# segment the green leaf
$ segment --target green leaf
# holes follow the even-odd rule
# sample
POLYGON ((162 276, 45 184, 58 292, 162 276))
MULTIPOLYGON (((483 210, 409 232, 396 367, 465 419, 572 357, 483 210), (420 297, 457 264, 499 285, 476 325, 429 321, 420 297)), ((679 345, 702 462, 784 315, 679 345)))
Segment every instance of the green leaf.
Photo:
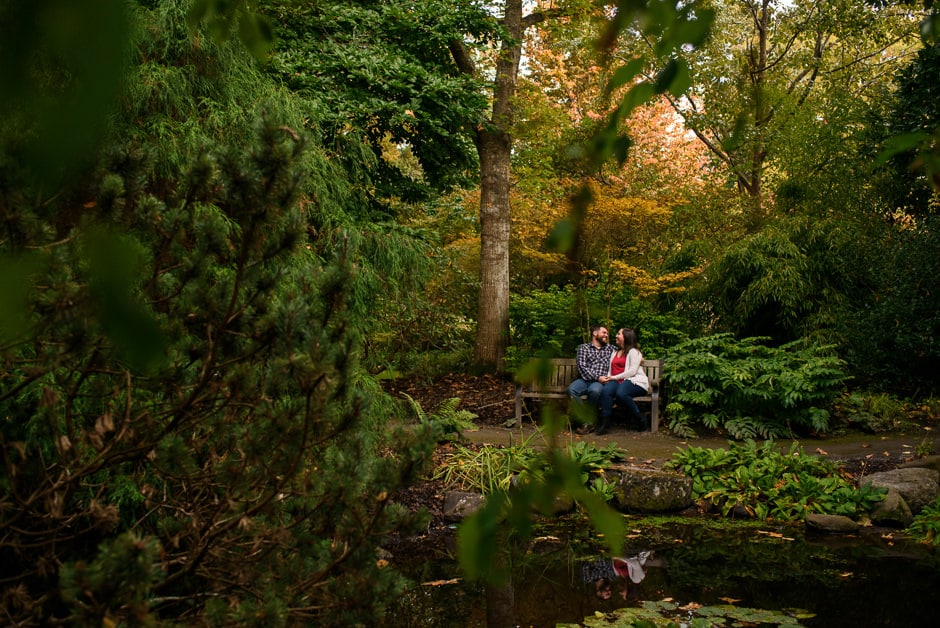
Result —
POLYGON ((124 359, 136 370, 146 370, 162 362, 164 341, 156 320, 137 294, 143 260, 139 243, 127 236, 121 236, 104 229, 94 229, 85 234, 85 249, 89 264, 89 287, 98 304, 102 327, 124 359))
POLYGON ((897 155, 917 148, 929 142, 931 136, 925 132, 914 132, 890 137, 885 140, 885 148, 880 152, 875 161, 877 165, 884 165, 888 160, 897 155))
POLYGON ((27 332, 29 325, 27 302, 29 291, 32 286, 31 276, 40 269, 40 258, 33 253, 13 258, 6 257, 0 258, 0 292, 3 296, 0 300, 0 343, 20 338, 27 332))
POLYGON ((241 41, 255 58, 260 61, 266 60, 268 54, 273 47, 274 37, 272 26, 265 16, 255 13, 243 13, 239 21, 239 32, 241 41))
POLYGON ((639 75, 646 62, 645 57, 641 56, 633 59, 625 65, 618 68, 608 83, 608 89, 611 91, 630 83, 639 75))

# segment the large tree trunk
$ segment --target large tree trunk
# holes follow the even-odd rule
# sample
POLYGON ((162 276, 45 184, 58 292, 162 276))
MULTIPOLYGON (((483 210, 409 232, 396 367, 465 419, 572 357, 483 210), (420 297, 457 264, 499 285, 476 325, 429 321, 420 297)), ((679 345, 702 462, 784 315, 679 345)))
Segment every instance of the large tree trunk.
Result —
POLYGON ((481 234, 480 281, 476 340, 473 359, 475 364, 500 371, 508 340, 509 324, 509 259, 510 213, 509 190, 511 139, 506 133, 495 132, 481 133, 478 138, 481 173, 481 199, 480 212, 481 234))
POLYGON ((506 0, 503 24, 509 37, 503 41, 497 64, 493 100, 493 113, 491 124, 479 127, 476 138, 481 170, 481 202, 480 211, 481 231, 480 292, 474 360, 476 365, 498 371, 502 369, 502 362, 509 339, 509 292, 510 176, 512 107, 521 55, 523 29, 522 0, 506 0))

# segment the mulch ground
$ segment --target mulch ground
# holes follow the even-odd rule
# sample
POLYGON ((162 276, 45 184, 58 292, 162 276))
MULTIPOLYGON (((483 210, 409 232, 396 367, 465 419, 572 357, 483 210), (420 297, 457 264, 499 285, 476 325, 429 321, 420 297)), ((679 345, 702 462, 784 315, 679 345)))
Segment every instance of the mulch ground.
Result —
POLYGON ((477 416, 475 423, 491 426, 501 425, 508 419, 514 417, 514 409, 516 385, 510 378, 491 375, 444 375, 433 380, 414 379, 387 381, 383 386, 386 391, 395 396, 405 393, 421 404, 425 411, 430 412, 441 403, 451 398, 461 399, 458 409, 470 411, 477 416))

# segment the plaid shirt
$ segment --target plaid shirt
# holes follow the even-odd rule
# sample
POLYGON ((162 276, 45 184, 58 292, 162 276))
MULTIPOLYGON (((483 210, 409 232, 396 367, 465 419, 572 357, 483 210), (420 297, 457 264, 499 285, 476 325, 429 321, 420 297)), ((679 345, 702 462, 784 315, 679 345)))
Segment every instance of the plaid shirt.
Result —
POLYGON ((601 376, 607 375, 609 371, 610 359, 615 350, 614 346, 608 344, 599 349, 591 343, 584 343, 578 347, 576 359, 578 369, 581 379, 588 382, 598 381, 601 376))

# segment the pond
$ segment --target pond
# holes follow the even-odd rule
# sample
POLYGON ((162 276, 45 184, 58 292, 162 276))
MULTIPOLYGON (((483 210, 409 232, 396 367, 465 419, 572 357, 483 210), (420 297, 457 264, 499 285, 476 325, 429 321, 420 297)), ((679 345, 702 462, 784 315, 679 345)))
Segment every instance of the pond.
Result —
POLYGON ((892 536, 889 531, 869 529, 858 535, 832 536, 805 530, 802 526, 736 525, 707 520, 674 518, 654 521, 643 519, 631 525, 623 556, 633 561, 633 567, 600 582, 592 580, 599 567, 610 572, 611 558, 576 520, 564 521, 512 557, 512 581, 499 587, 464 581, 455 562, 453 538, 430 559, 394 560, 417 584, 399 603, 388 625, 437 627, 554 626, 560 623, 581 625, 585 617, 661 602, 677 620, 703 616, 697 608, 721 605, 783 612, 792 625, 812 627, 935 626, 938 609, 932 605, 940 588, 940 561, 937 549, 892 536))

